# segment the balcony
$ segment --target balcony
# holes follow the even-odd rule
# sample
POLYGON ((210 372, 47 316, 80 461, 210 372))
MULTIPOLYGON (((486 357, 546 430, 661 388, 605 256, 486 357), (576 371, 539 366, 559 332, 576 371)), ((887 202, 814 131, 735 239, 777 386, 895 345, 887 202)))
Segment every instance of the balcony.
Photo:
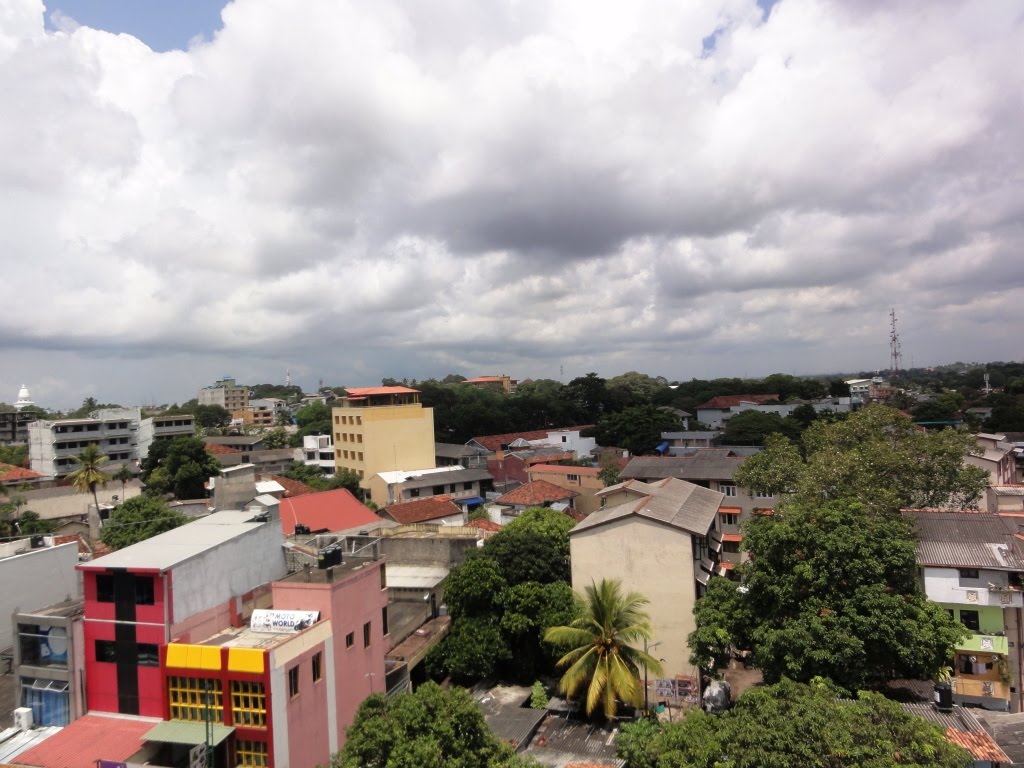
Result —
POLYGON ((952 689, 955 702, 961 704, 978 704, 987 709, 1004 710, 1008 709, 1011 694, 1009 684, 998 680, 988 680, 959 675, 951 680, 952 689))

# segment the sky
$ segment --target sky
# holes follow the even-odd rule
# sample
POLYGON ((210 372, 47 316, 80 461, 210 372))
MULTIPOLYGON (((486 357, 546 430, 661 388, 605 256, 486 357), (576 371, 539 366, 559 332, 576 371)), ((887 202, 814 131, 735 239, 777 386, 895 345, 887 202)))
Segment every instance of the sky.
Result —
POLYGON ((0 401, 12 402, 23 382, 46 408, 76 407, 86 396, 126 404, 184 401, 223 374, 247 383, 280 382, 371 385, 383 378, 494 374, 567 380, 593 370, 606 377, 634 369, 674 379, 870 370, 889 366, 889 309, 896 308, 905 366, 1022 358, 1018 311, 1024 300, 1024 67, 1024 14, 1017 1, 709 0, 700 3, 515 0, 236 0, 228 4, 123 0, 0 0, 0 249, 6 289, 0 302, 0 401))

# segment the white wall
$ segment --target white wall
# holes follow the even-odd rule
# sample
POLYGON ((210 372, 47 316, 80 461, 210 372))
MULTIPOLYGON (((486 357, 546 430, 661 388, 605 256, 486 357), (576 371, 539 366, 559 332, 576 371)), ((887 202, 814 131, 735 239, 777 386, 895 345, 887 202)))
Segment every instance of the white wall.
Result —
POLYGON ((232 597, 249 591, 255 587, 283 577, 287 572, 283 546, 283 533, 278 521, 271 521, 174 568, 172 578, 174 617, 179 621, 225 602, 232 597))
POLYGON ((982 606, 1007 607, 1024 607, 1024 600, 1020 591, 1006 592, 989 590, 989 584, 1005 588, 1008 584, 1008 574, 1002 571, 980 570, 978 579, 960 580, 959 569, 949 568, 924 568, 924 585, 926 596, 933 602, 969 605, 973 603, 982 606), (968 597, 968 592, 976 593, 977 599, 972 601, 968 597))
POLYGON ((562 448, 567 451, 574 451, 578 458, 589 458, 591 453, 597 446, 596 439, 591 437, 585 438, 580 436, 580 430, 567 430, 563 431, 550 431, 547 438, 536 441, 530 441, 531 444, 546 445, 554 445, 562 448))
POLYGON ((73 542, 53 547, 48 547, 32 550, 0 560, 0 617, 0 649, 5 649, 13 643, 12 616, 15 612, 27 612, 36 611, 64 600, 82 596, 82 576, 76 569, 78 562, 78 544, 73 542))

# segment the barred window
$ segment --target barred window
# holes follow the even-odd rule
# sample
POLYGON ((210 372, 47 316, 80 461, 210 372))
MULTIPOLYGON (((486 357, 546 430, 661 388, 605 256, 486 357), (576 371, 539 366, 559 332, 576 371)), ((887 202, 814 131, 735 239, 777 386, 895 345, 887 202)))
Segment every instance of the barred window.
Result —
POLYGON ((232 681, 231 686, 232 708, 232 718, 235 726, 255 728, 266 728, 266 697, 264 685, 260 682, 232 681))
POLYGON ((236 756, 236 765, 243 766, 253 766, 264 768, 268 765, 268 751, 266 742, 250 740, 237 740, 235 748, 236 756))
POLYGON ((221 681, 217 679, 171 676, 168 680, 168 693, 171 719, 204 722, 208 719, 212 722, 223 723, 223 691, 221 681))

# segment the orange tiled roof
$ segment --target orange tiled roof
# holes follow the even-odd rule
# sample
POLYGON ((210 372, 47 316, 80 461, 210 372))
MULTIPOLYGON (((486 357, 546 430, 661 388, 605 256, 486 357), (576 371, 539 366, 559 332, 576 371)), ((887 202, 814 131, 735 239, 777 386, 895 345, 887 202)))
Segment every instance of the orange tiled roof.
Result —
POLYGON ((986 731, 969 732, 947 727, 945 732, 945 736, 947 740, 965 749, 975 760, 996 763, 1010 763, 1009 758, 990 735, 986 731))
POLYGON ((279 475, 270 474, 268 478, 280 484, 285 490, 284 497, 293 497, 316 493, 315 489, 299 481, 279 475))
POLYGON ((761 404, 779 399, 778 394, 744 394, 742 395, 731 395, 717 396, 712 398, 703 404, 697 406, 697 410, 706 409, 724 409, 734 407, 746 402, 750 403, 761 404))
POLYGON ((383 386, 379 387, 357 388, 346 388, 349 397, 361 397, 377 395, 396 394, 406 394, 419 393, 419 390, 414 389, 402 386, 383 386))
POLYGON ((43 474, 28 469, 4 463, 0 463, 0 483, 35 480, 43 477, 43 474))
POLYGON ((467 523, 468 526, 478 528, 485 531, 494 532, 501 531, 503 527, 501 525, 490 520, 472 520, 467 523))
POLYGON ((447 494, 433 497, 406 502, 396 503, 386 506, 382 511, 400 524, 407 524, 424 522, 454 515, 461 514, 462 510, 447 494))
POLYGON ((232 447, 215 443, 206 442, 205 445, 207 453, 214 455, 219 455, 236 454, 241 453, 241 451, 232 447))
POLYGON ((336 531, 348 529, 380 522, 381 518, 360 502, 345 488, 302 495, 296 497, 286 497, 280 500, 280 521, 285 535, 293 535, 296 523, 301 523, 309 527, 311 531, 327 530, 336 531))
POLYGON ((544 480, 536 480, 529 483, 524 484, 498 498, 496 503, 515 506, 528 505, 541 505, 552 502, 568 500, 579 495, 576 491, 563 488, 544 480))

